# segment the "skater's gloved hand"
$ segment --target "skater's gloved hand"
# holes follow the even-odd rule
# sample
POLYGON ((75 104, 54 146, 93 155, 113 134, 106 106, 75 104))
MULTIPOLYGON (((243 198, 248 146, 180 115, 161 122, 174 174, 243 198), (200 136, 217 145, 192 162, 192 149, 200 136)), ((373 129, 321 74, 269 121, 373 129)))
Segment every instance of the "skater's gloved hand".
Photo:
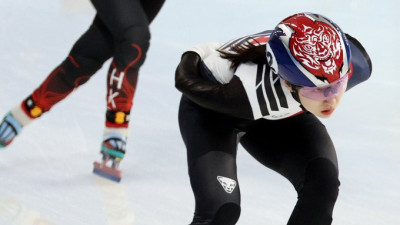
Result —
POLYGON ((16 120, 10 112, 3 118, 3 119, 0 125, 0 148, 4 147, 10 144, 15 137, 20 133, 22 129, 22 125, 16 120))

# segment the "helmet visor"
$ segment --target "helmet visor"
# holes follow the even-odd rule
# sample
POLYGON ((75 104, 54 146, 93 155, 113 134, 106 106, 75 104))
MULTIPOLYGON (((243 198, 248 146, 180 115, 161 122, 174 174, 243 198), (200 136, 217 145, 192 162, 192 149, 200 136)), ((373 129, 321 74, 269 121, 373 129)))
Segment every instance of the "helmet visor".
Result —
POLYGON ((320 101, 327 100, 335 98, 345 92, 345 91, 347 87, 348 78, 348 74, 347 74, 338 80, 326 86, 322 87, 301 87, 299 90, 299 94, 304 97, 315 100, 320 101))

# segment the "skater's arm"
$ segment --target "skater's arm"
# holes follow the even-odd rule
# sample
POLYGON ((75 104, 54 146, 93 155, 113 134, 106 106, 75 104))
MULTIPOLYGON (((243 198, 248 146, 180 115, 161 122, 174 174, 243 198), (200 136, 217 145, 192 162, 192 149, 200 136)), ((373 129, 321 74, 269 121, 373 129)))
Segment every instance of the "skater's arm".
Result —
POLYGON ((210 79, 210 75, 199 54, 192 51, 185 52, 176 70, 175 83, 177 89, 194 102, 203 107, 240 118, 250 119, 254 119, 250 104, 245 90, 239 78, 235 76, 233 76, 229 83, 221 84, 210 79))

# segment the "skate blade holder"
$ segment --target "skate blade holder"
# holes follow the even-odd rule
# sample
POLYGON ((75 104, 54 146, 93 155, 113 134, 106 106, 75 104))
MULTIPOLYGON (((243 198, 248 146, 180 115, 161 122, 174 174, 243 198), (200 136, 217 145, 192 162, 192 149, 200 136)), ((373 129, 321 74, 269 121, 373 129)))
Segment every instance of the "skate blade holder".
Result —
POLYGON ((120 182, 120 181, 122 177, 122 171, 121 171, 116 168, 109 167, 104 163, 94 162, 94 166, 93 173, 94 173, 102 177, 109 179, 113 181, 120 182))

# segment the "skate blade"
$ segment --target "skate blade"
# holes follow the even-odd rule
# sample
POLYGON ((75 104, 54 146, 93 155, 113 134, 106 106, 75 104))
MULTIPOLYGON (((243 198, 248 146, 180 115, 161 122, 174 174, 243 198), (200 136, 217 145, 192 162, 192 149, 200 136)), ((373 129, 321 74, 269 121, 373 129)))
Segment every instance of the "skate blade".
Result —
POLYGON ((109 167, 101 163, 95 162, 94 161, 94 166, 93 173, 94 173, 105 178, 109 179, 113 181, 120 182, 120 181, 122 177, 122 171, 118 170, 119 169, 109 167))

